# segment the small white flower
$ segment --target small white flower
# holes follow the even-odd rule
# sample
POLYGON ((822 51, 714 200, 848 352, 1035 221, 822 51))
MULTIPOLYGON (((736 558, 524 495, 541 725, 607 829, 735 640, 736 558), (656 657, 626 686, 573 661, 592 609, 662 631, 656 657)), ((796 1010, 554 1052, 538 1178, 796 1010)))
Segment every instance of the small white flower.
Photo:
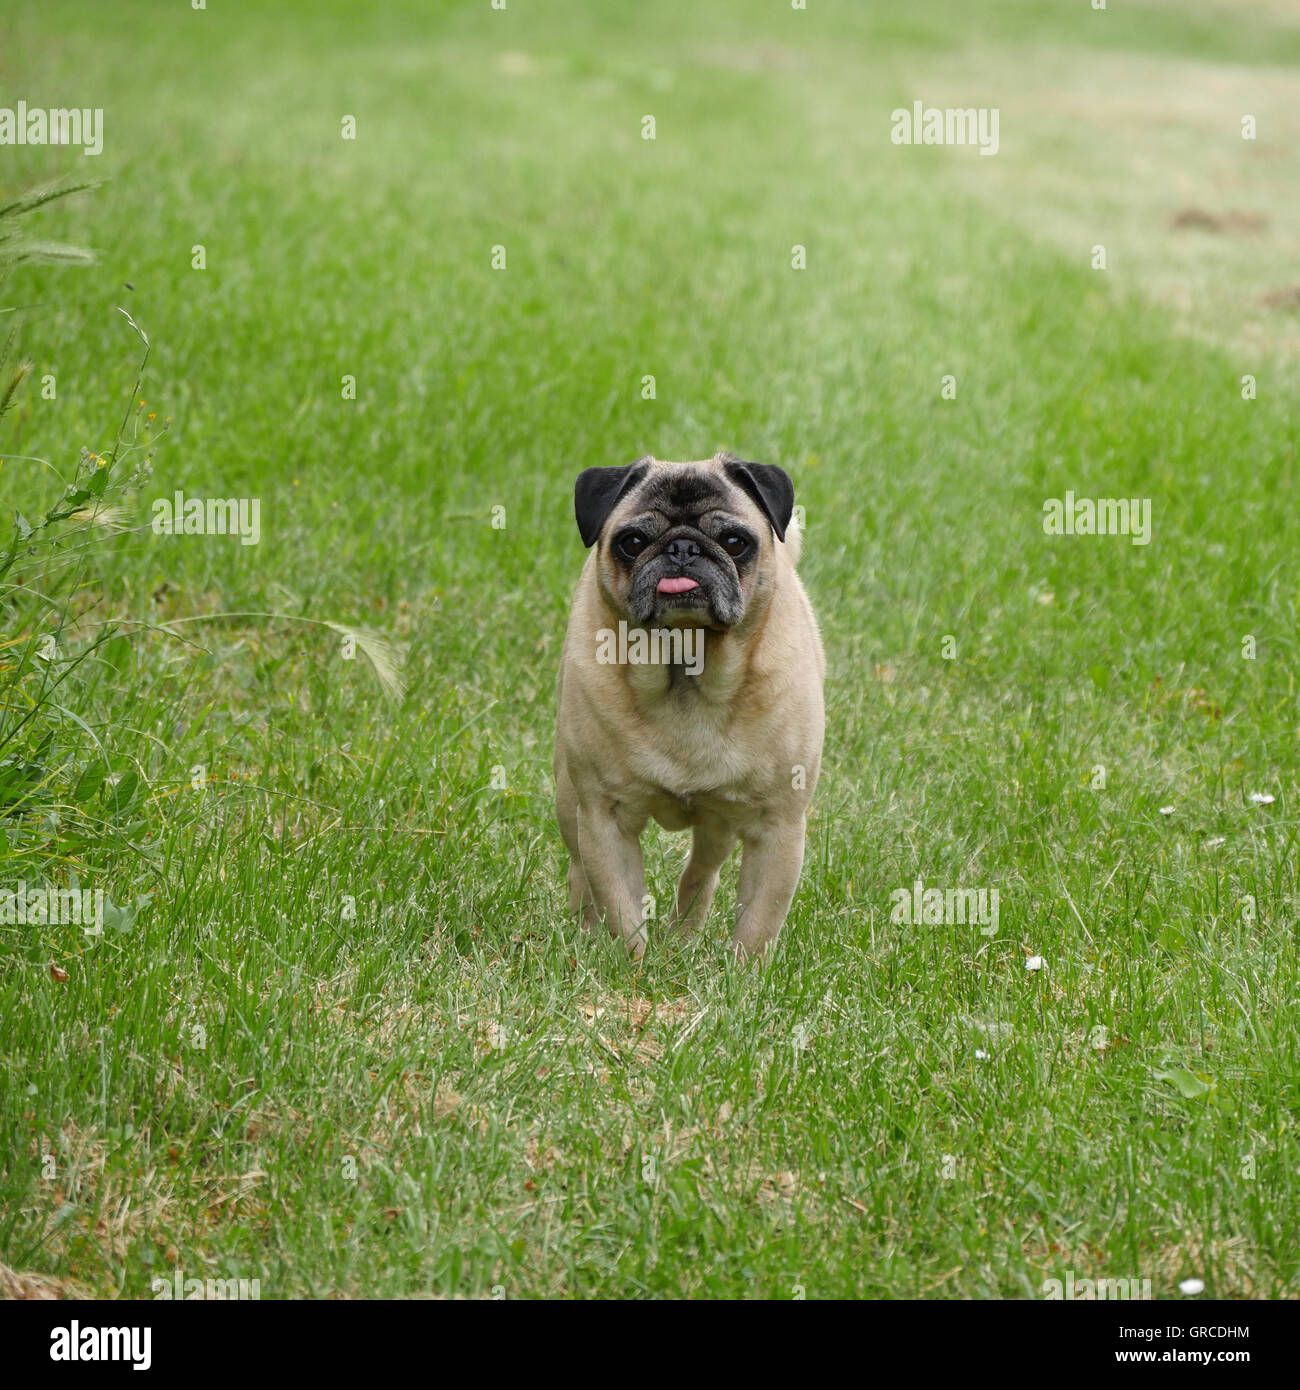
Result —
POLYGON ((1261 806, 1272 804, 1276 798, 1271 794, 1255 792, 1250 794, 1249 799, 1252 804, 1261 806))
POLYGON ((977 1060, 989 1060, 990 1056, 988 1053, 979 1049, 976 1049, 974 1055, 977 1060))
POLYGON ((1179 1290, 1183 1295, 1192 1296, 1199 1294, 1204 1290, 1205 1286, 1202 1280, 1195 1278, 1189 1278, 1180 1282, 1179 1286, 1179 1290))
POLYGON ((1176 808, 1173 805, 1159 807, 1159 813, 1163 816, 1169 816, 1173 814, 1176 808))
POLYGON ((1219 847, 1226 843, 1226 837, 1220 836, 1209 838, 1205 843, 1205 849, 1211 849, 1219 847))
POLYGON ((1025 965, 1026 970, 1031 971, 1039 971, 1043 969, 1045 965, 1045 961, 1042 956, 1036 955, 1026 960, 1025 965))

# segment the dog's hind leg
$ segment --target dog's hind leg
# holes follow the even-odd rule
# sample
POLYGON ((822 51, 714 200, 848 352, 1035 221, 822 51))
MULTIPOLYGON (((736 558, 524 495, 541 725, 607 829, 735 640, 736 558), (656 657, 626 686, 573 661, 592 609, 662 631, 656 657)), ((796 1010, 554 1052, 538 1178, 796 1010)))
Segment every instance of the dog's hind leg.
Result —
POLYGON ((556 772, 557 798, 557 817, 570 859, 568 874, 569 908, 570 918, 580 912, 583 931, 591 931, 598 925, 598 917, 592 892, 581 862, 578 840, 578 820, 576 795, 567 771, 560 765, 556 772))
POLYGON ((705 922, 718 886, 721 868, 731 853, 737 841, 736 833, 718 822, 702 822, 694 826, 692 852, 679 884, 677 894, 677 908, 674 926, 679 932, 688 933, 698 930, 705 922))

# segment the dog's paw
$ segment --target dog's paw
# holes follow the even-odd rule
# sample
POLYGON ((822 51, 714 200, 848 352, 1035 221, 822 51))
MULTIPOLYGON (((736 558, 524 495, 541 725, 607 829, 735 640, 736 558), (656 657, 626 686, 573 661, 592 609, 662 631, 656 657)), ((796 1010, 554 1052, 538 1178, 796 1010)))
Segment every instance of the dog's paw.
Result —
MULTIPOLYGON (((648 935, 644 924, 634 929, 630 929, 621 933, 624 945, 630 959, 635 962, 639 961, 643 958, 648 942, 648 935)), ((619 933, 610 933, 615 936, 619 933)))

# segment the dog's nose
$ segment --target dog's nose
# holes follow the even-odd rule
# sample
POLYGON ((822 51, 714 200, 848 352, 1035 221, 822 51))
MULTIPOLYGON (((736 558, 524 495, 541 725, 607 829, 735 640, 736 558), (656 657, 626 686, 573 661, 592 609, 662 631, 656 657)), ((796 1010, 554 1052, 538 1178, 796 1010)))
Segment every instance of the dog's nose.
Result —
POLYGON ((685 567, 693 563, 700 554, 700 548, 697 543, 687 538, 678 538, 671 541, 666 548, 667 557, 680 567, 685 567))

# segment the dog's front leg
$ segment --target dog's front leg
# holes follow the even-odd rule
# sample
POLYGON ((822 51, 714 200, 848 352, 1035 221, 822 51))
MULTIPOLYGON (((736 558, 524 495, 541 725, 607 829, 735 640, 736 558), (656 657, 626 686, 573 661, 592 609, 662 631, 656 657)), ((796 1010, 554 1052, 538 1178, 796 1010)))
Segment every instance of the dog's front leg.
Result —
POLYGON ((733 948, 742 957, 767 954, 774 945, 790 908, 798 883, 802 866, 806 828, 804 815, 800 814, 793 818, 767 823, 751 832, 742 834, 743 854, 738 890, 738 906, 733 948))
POLYGON ((582 867, 598 914, 604 918, 612 935, 620 935, 633 959, 638 961, 644 953, 647 938, 643 923, 645 890, 644 867, 639 835, 644 824, 637 826, 621 821, 615 807, 588 807, 580 804, 578 808, 578 840, 582 867))

